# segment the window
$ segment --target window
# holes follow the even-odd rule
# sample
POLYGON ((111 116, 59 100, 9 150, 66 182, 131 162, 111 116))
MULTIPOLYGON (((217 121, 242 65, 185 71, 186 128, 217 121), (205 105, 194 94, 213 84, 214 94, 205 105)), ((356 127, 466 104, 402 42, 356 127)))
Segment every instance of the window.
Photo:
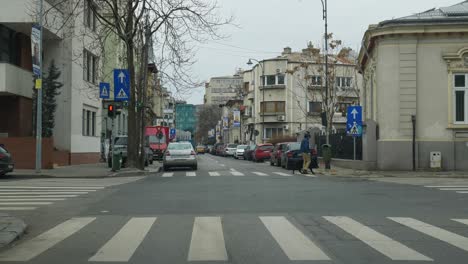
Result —
POLYGON ((346 88, 350 88, 351 87, 352 79, 351 77, 337 77, 336 80, 336 87, 346 88))
POLYGON ((468 74, 455 74, 454 77, 454 108, 455 124, 468 124, 468 103, 467 105, 468 99, 468 74))
POLYGON ((93 0, 87 0, 85 1, 84 16, 84 25, 94 31, 96 31, 96 20, 97 22, 96 16, 91 6, 92 5, 96 5, 91 1, 93 0))
POLYGON ((97 76, 98 60, 97 56, 93 55, 90 51, 84 50, 83 55, 83 79, 91 83, 96 84, 97 82, 97 76))
POLYGON ((322 103, 320 102, 309 102, 309 107, 308 112, 311 113, 321 113, 322 111, 322 103))
POLYGON ((82 132, 83 136, 96 136, 96 114, 97 110, 93 109, 95 110, 87 109, 86 108, 82 110, 82 132))
POLYGON ((322 86, 322 77, 320 76, 311 76, 311 82, 312 86, 322 86))
POLYGON ((276 85, 284 85, 285 83, 285 75, 279 74, 275 75, 267 75, 263 76, 262 80, 262 84, 265 85, 269 86, 276 85))
POLYGON ((264 113, 279 113, 277 112, 284 113, 285 111, 285 102, 283 101, 274 101, 270 102, 261 102, 261 112, 264 113))
POLYGON ((269 139, 276 138, 283 136, 283 128, 265 128, 265 138, 269 139))

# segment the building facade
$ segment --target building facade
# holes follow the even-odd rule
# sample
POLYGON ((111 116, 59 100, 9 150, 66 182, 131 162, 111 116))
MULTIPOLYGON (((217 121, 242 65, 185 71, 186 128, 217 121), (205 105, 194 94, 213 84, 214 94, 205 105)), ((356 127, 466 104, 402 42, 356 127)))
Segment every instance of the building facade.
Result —
POLYGON ((204 102, 205 104, 222 105, 226 104, 229 100, 237 98, 242 88, 243 79, 240 73, 232 76, 216 77, 211 78, 209 82, 205 84, 205 91, 204 102))
POLYGON ((382 170, 409 170, 413 168, 413 159, 415 169, 430 169, 431 152, 440 152, 442 157, 442 170, 468 170, 468 164, 468 2, 465 1, 457 5, 431 10, 406 17, 385 21, 369 27, 364 36, 359 58, 359 63, 364 77, 363 102, 367 126, 364 136, 364 160, 382 170))
POLYGON ((191 133, 192 135, 195 133, 196 129, 196 110, 195 106, 191 104, 181 103, 177 103, 175 107, 175 128, 180 131, 187 131, 191 133))

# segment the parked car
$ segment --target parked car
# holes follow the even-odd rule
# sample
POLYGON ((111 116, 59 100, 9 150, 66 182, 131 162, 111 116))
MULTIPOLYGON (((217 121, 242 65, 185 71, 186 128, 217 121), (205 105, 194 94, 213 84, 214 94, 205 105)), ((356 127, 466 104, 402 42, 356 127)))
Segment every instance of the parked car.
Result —
POLYGON ((6 173, 13 172, 14 168, 14 164, 11 155, 4 147, 0 147, 0 176, 2 176, 6 174, 6 173))
POLYGON ((235 159, 244 158, 244 154, 245 150, 248 146, 249 145, 238 145, 236 149, 234 157, 235 159))
POLYGON ((225 148, 225 153, 224 153, 225 155, 223 156, 234 156, 236 152, 237 146, 237 144, 227 144, 225 148))
POLYGON ((248 160, 250 161, 252 160, 252 156, 254 149, 255 151, 256 146, 255 144, 251 144, 253 145, 249 145, 244 151, 244 155, 243 153, 244 160, 248 160))
POLYGON ((254 162, 258 162, 270 159, 271 154, 270 154, 273 149, 273 145, 271 143, 268 143, 264 144, 257 144, 252 154, 252 159, 254 162))
POLYGON ((281 166, 281 158, 284 151, 289 143, 294 143, 292 142, 284 142, 282 143, 277 143, 271 153, 270 164, 272 166, 281 166))
POLYGON ((196 147, 196 150, 197 154, 205 154, 206 148, 205 146, 201 145, 200 145, 196 147))
POLYGON ((225 144, 222 144, 222 143, 218 145, 216 149, 216 155, 220 156, 224 156, 225 144))
MULTIPOLYGON (((296 143, 291 143, 287 145, 287 149, 285 151, 282 156, 282 167, 288 170, 298 169, 302 168, 303 160, 302 154, 300 150, 300 143, 298 142, 296 143)), ((311 148, 311 163, 309 168, 312 169, 314 168, 318 168, 318 157, 317 152, 315 148, 311 148)))
POLYGON ((193 169, 193 170, 197 170, 197 157, 194 149, 191 143, 187 142, 170 142, 168 147, 164 154, 163 159, 163 170, 167 170, 173 167, 189 167, 193 169))

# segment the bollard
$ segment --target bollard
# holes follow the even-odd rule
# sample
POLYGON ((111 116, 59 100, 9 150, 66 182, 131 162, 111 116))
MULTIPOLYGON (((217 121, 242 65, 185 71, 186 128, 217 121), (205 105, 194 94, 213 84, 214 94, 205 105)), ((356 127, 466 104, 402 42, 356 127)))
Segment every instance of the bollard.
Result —
POLYGON ((118 152, 120 153, 113 153, 112 160, 112 171, 117 171, 121 169, 122 161, 122 153, 118 152))

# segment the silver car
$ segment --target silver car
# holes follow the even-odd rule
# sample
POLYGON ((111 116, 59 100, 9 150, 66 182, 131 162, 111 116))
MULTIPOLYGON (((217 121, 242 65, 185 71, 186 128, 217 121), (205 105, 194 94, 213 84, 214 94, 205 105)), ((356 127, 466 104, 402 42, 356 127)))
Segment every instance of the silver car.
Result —
POLYGON ((237 148, 237 144, 227 144, 226 147, 225 152, 225 156, 235 156, 235 153, 237 148))
POLYGON ((249 146, 247 145, 238 145, 235 152, 234 158, 236 159, 243 158, 244 153, 245 149, 249 146))
POLYGON ((163 170, 167 170, 172 167, 189 167, 193 169, 193 170, 197 170, 197 157, 195 152, 191 143, 187 142, 170 142, 168 147, 164 154, 163 159, 163 170))

